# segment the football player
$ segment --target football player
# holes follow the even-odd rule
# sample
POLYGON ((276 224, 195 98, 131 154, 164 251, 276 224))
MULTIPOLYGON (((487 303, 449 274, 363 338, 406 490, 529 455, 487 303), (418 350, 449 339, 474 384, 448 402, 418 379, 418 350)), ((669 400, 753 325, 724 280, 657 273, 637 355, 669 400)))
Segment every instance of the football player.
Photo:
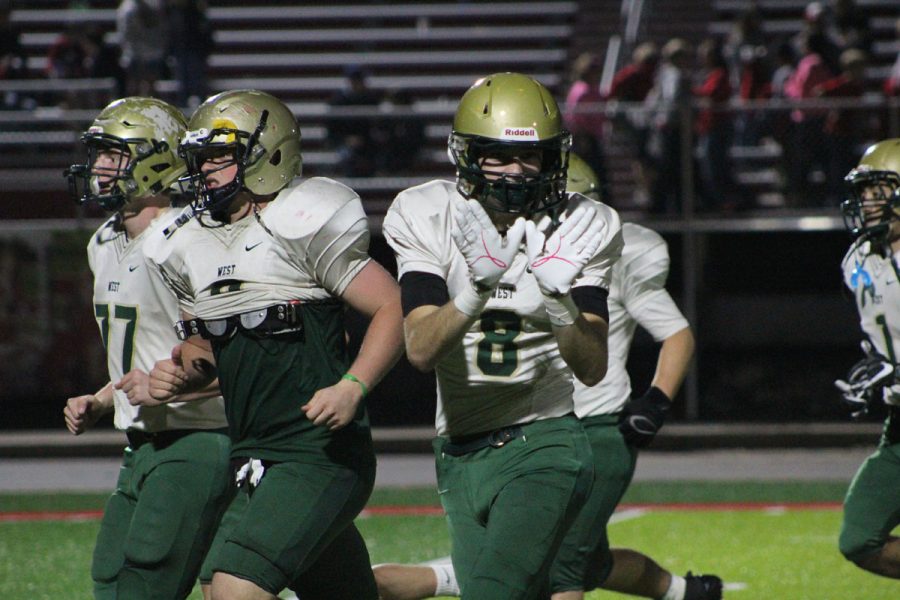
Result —
POLYGON ((437 437, 434 442, 439 493, 449 521, 453 561, 463 597, 482 600, 532 598, 544 582, 562 538, 586 498, 593 478, 589 443, 573 410, 572 375, 588 385, 599 383, 606 371, 607 337, 607 297, 611 267, 621 252, 622 240, 617 212, 581 195, 566 196, 565 187, 571 137, 562 127, 558 106, 548 90, 538 82, 521 74, 500 73, 479 79, 462 97, 455 115, 448 149, 458 172, 456 183, 437 180, 400 192, 386 214, 383 232, 397 256, 402 291, 407 355, 414 367, 437 371, 437 437))
POLYGON ((287 105, 268 94, 250 89, 217 93, 196 109, 179 149, 186 159, 195 198, 191 206, 148 241, 144 254, 158 267, 181 301, 183 320, 177 325, 184 343, 174 349, 170 360, 159 362, 151 374, 151 393, 160 400, 204 384, 217 373, 225 402, 240 492, 224 518, 211 553, 212 591, 216 599, 268 599, 287 586, 304 598, 375 599, 377 595, 365 544, 352 522, 367 501, 374 482, 375 462, 364 397, 396 361, 402 351, 402 319, 399 288, 393 278, 368 256, 369 226, 358 195, 350 189, 328 178, 295 179, 301 173, 300 130, 287 105), (371 319, 358 357, 350 364, 344 334, 344 315, 347 304, 371 319))
POLYGON ((897 378, 897 356, 900 351, 900 277, 896 254, 900 247, 900 138, 882 141, 868 148, 856 168, 852 169, 845 179, 850 189, 850 196, 841 205, 847 227, 855 239, 842 262, 843 281, 854 297, 859 311, 861 328, 867 339, 863 343, 865 357, 852 368, 846 381, 839 380, 835 383, 856 415, 864 413, 877 402, 885 404, 888 412, 879 448, 862 464, 851 483, 845 498, 843 520, 839 541, 840 553, 861 568, 886 577, 900 578, 900 539, 890 533, 900 522, 900 382, 897 378))
MULTIPOLYGON (((712 575, 677 577, 661 567, 652 559, 631 549, 610 548, 605 527, 632 478, 638 449, 647 446, 659 430, 687 372, 695 344, 689 325, 664 287, 670 265, 665 241, 653 231, 632 223, 624 223, 621 229, 625 243, 621 258, 613 265, 609 299, 609 359, 606 377, 594 388, 575 382, 575 409, 591 443, 594 459, 594 484, 590 497, 564 540, 550 575, 554 600, 583 598, 584 592, 598 587, 627 594, 669 600, 718 600, 722 593, 722 581, 712 575), (632 399, 630 383, 625 366, 635 327, 639 324, 662 342, 656 372, 650 388, 643 396, 632 399)), ((378 565, 374 569, 383 600, 412 600, 443 595, 460 595, 451 563, 440 561, 424 566, 378 565)), ((570 153, 567 190, 599 200, 598 179, 588 165, 576 155, 570 153)))
POLYGON ((94 598, 186 598, 190 593, 220 516, 231 496, 229 448, 223 403, 214 384, 190 396, 177 396, 165 406, 131 406, 149 397, 148 374, 157 360, 168 357, 177 339, 171 325, 179 316, 178 301, 157 272, 145 267, 142 250, 153 227, 170 215, 168 189, 186 172, 184 161, 177 156, 177 145, 186 128, 185 118, 176 108, 153 98, 130 97, 115 101, 102 110, 82 137, 88 151, 88 162, 71 166, 67 171, 71 192, 78 203, 96 202, 113 215, 90 238, 87 257, 94 276, 93 296, 94 312, 106 350, 110 382, 96 393, 69 398, 64 411, 66 425, 73 434, 80 435, 105 414, 113 411, 115 426, 125 432, 128 440, 116 489, 106 504, 93 557, 94 598))

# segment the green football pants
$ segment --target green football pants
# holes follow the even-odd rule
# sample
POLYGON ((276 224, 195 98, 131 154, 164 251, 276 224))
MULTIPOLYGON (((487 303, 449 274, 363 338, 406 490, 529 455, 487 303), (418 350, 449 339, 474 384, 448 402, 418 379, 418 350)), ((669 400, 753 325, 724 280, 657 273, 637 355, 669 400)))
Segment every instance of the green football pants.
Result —
POLYGON ((91 572, 94 583, 94 596, 99 600, 171 600, 187 597, 192 589, 202 562, 231 493, 229 460, 230 442, 226 433, 196 431, 179 438, 168 446, 158 447, 149 442, 134 450, 126 448, 116 490, 107 502, 95 547, 91 572))
POLYGON ((489 447, 459 456, 451 456, 442 451, 448 439, 439 437, 434 442, 439 493, 447 517, 452 546, 452 559, 463 599, 476 600, 509 600, 535 598, 545 584, 551 563, 565 534, 588 495, 593 477, 590 448, 580 422, 573 416, 538 421, 522 426, 524 434, 499 448, 489 447))
POLYGON ((258 485, 253 489, 245 481, 223 519, 201 579, 210 578, 214 571, 221 571, 252 582, 273 595, 288 587, 305 600, 377 600, 377 592, 366 547, 353 521, 365 505, 374 484, 375 465, 367 464, 353 468, 337 464, 290 462, 269 463, 258 485))
POLYGON ((863 462, 851 483, 845 498, 843 519, 839 541, 839 549, 848 560, 855 561, 880 550, 891 532, 900 522, 900 443, 890 444, 885 437, 877 450, 863 462))
POLYGON ((551 588, 554 593, 575 590, 591 590, 599 587, 609 574, 612 564, 606 525, 633 478, 638 450, 627 445, 618 429, 618 414, 583 418, 582 424, 589 441, 593 455, 594 482, 591 493, 572 526, 564 539, 551 570, 551 588))

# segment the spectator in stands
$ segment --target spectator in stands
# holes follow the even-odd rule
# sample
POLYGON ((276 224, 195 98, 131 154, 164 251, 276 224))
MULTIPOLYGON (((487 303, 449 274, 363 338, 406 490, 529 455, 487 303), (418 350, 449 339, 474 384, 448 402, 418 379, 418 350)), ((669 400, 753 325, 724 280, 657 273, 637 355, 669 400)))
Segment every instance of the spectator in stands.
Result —
POLYGON ((51 79, 85 78, 85 36, 81 24, 70 24, 65 31, 58 36, 50 46, 48 50, 45 72, 46 76, 51 79))
POLYGON ((646 42, 637 46, 632 53, 632 61, 614 75, 607 97, 613 99, 625 102, 643 102, 654 85, 654 79, 659 61, 659 52, 657 46, 652 42, 646 42))
MULTIPOLYGON (((805 201, 804 195, 809 189, 809 175, 814 172, 814 168, 820 168, 823 179, 827 168, 828 159, 827 146, 824 136, 825 109, 796 109, 791 112, 791 143, 784 153, 788 161, 787 191, 791 202, 805 201)), ((788 98, 796 100, 808 100, 814 97, 813 89, 833 77, 822 56, 828 49, 824 34, 814 32, 803 39, 803 52, 796 69, 785 84, 785 93, 788 98)), ((821 199, 823 195, 820 190, 814 190, 812 194, 807 194, 811 198, 821 199)))
MULTIPOLYGON (((772 81, 767 51, 765 46, 746 46, 742 48, 740 59, 741 63, 738 84, 738 99, 742 102, 751 102, 768 99, 772 94, 772 81)), ((739 111, 735 120, 736 140, 739 145, 756 145, 765 134, 770 121, 769 114, 765 111, 750 108, 739 111)))
POLYGON ((726 108, 732 93, 727 67, 720 42, 714 39, 705 39, 698 48, 698 56, 704 75, 703 83, 693 89, 693 94, 704 104, 698 111, 694 125, 700 154, 698 169, 700 186, 698 192, 703 206, 707 209, 733 209, 737 206, 731 177, 732 169, 729 156, 733 134, 731 115, 726 108))
POLYGON ((207 4, 206 0, 169 0, 166 9, 169 39, 169 54, 174 63, 174 68, 179 84, 177 99, 179 106, 195 108, 209 93, 207 79, 207 62, 213 47, 213 37, 211 25, 206 16, 207 4))
POLYGON ((873 34, 866 14, 858 8, 855 0, 834 0, 833 14, 828 32, 830 37, 841 50, 856 48, 862 50, 867 54, 871 53, 873 41, 873 34))
POLYGON ((819 44, 818 53, 831 72, 837 72, 839 68, 839 57, 841 50, 836 41, 832 36, 829 14, 822 2, 815 1, 807 4, 803 14, 803 28, 793 37, 792 41, 798 54, 802 56, 805 52, 806 42, 811 36, 821 36, 822 38, 819 44))
POLYGON ((596 172, 601 183, 601 197, 609 197, 603 145, 605 118, 602 108, 603 97, 599 87, 602 65, 600 59, 595 53, 585 52, 578 56, 573 63, 570 78, 570 87, 566 96, 564 111, 565 124, 573 136, 573 151, 581 157, 596 172))
MULTIPOLYGON (((886 95, 891 97, 900 96, 900 49, 898 49, 897 57, 892 67, 889 75, 884 84, 884 92, 886 95)), ((900 19, 898 19, 895 24, 896 38, 899 45, 900 43, 900 19)))
MULTIPOLYGON (((655 174, 653 160, 648 151, 649 128, 646 110, 642 109, 611 110, 615 116, 613 122, 617 131, 625 134, 627 145, 635 150, 636 158, 632 162, 632 172, 636 185, 634 202, 641 207, 648 204, 655 174)), ((653 86, 659 61, 659 52, 656 44, 648 41, 637 46, 632 53, 632 61, 614 75, 607 97, 609 108, 614 108, 614 102, 641 103, 645 101, 653 86)))
POLYGON ((121 53, 118 47, 105 41, 104 33, 98 26, 89 26, 83 41, 84 54, 83 69, 86 77, 97 78, 113 78, 116 83, 110 98, 96 101, 91 104, 94 106, 108 104, 112 97, 119 98, 125 93, 126 75, 120 64, 121 53))
POLYGON ((794 72, 796 67, 796 54, 792 45, 788 42, 784 41, 777 45, 775 53, 775 68, 771 80, 771 96, 774 98, 785 98, 787 95, 785 90, 788 81, 794 72))
POLYGON ((691 147, 690 140, 683 140, 682 120, 689 108, 691 99, 690 76, 688 70, 691 64, 692 49, 689 43, 680 38, 673 38, 662 47, 662 61, 653 87, 646 100, 647 105, 653 112, 653 127, 651 143, 657 162, 657 176, 653 193, 651 211, 659 213, 675 214, 680 211, 682 196, 682 179, 685 175, 682 169, 682 149, 691 147))
MULTIPOLYGON (((339 157, 338 167, 342 175, 350 177, 364 177, 374 175, 376 171, 375 148, 373 141, 373 130, 376 119, 372 117, 356 117, 344 115, 329 117, 328 122, 328 138, 331 145, 337 150, 339 157)), ((333 97, 329 103, 331 107, 370 107, 375 110, 382 101, 382 96, 368 87, 364 70, 358 66, 350 66, 345 71, 347 79, 347 86, 333 97)))
MULTIPOLYGON (((48 79, 74 79, 87 77, 86 66, 86 36, 81 24, 71 23, 64 32, 58 35, 48 50, 45 74, 48 79)), ((53 93, 47 92, 38 95, 40 104, 49 105, 57 104, 64 108, 85 108, 91 105, 93 99, 89 99, 85 91, 72 88, 65 91, 53 93)))
POLYGON ((118 47, 106 43, 103 32, 97 25, 85 25, 72 23, 64 33, 60 34, 48 50, 46 76, 50 79, 93 78, 111 78, 115 80, 115 86, 111 89, 101 86, 80 91, 71 90, 63 94, 61 105, 73 108, 93 107, 106 104, 116 97, 120 97, 124 91, 126 75, 119 62, 120 53, 118 47))
POLYGON ((127 74, 127 94, 135 96, 153 96, 156 81, 162 77, 168 38, 162 10, 162 0, 122 0, 117 10, 116 20, 119 43, 122 52, 121 63, 127 74))
MULTIPOLYGON (((791 169, 787 159, 792 151, 792 145, 795 138, 793 122, 788 111, 784 110, 778 110, 769 113, 768 127, 773 139, 780 147, 783 160, 778 162, 778 168, 781 181, 789 182, 791 169)), ((789 41, 785 40, 777 44, 775 52, 775 65, 771 83, 771 98, 778 100, 783 100, 787 98, 786 87, 796 68, 796 56, 793 45, 789 41)), ((785 200, 791 202, 796 200, 796 194, 787 194, 785 200)), ((791 187, 785 184, 785 188, 791 187)))
POLYGON ((412 95, 403 89, 386 94, 384 105, 387 110, 395 114, 382 120, 373 133, 377 145, 384 150, 376 154, 377 172, 387 175, 408 172, 415 167, 425 141, 425 121, 413 112, 412 95))
MULTIPOLYGON (((0 8, 0 80, 22 79, 27 77, 26 56, 20 41, 20 32, 18 26, 11 21, 11 8, 5 2, 0 8)), ((16 109, 21 107, 24 99, 17 92, 6 92, 0 99, 0 109, 16 109)))
POLYGON ((741 13, 735 21, 723 45, 723 54, 727 63, 732 86, 736 88, 739 84, 746 55, 748 49, 755 49, 765 45, 766 39, 762 27, 763 18, 758 7, 752 6, 751 8, 741 13))
MULTIPOLYGON (((857 146, 864 142, 867 130, 866 121, 869 111, 846 107, 829 109, 824 123, 829 159, 827 172, 827 205, 837 206, 844 197, 844 177, 857 163, 861 154, 857 146)), ((820 84, 813 89, 813 96, 825 98, 859 98, 866 92, 864 70, 868 59, 863 51, 852 47, 844 51, 841 56, 842 71, 839 75, 820 84)))

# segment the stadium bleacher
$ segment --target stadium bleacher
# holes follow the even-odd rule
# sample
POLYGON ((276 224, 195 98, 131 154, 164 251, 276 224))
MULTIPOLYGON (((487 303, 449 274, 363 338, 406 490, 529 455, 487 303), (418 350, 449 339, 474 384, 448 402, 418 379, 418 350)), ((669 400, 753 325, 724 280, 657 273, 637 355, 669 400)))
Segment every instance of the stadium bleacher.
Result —
MULTIPOLYGON (((352 65, 366 70, 368 86, 379 93, 407 91, 414 101, 400 112, 385 106, 386 118, 401 118, 404 109, 426 121, 427 144, 415 171, 398 177, 357 178, 352 181, 377 217, 400 187, 435 177, 453 176, 446 158, 445 141, 456 100, 473 81, 485 73, 514 69, 533 75, 558 92, 569 61, 569 46, 579 7, 577 2, 536 1, 459 3, 455 2, 327 4, 300 1, 285 5, 275 1, 249 7, 223 1, 207 11, 214 31, 215 49, 208 62, 211 89, 257 88, 274 94, 289 103, 301 123, 304 142, 304 162, 309 174, 335 175, 336 155, 326 144, 326 118, 329 114, 328 100, 346 84, 345 68, 352 65)), ((101 106, 80 106, 75 110, 60 108, 48 100, 85 91, 108 100, 112 81, 44 79, 48 48, 67 26, 100 26, 108 42, 115 42, 115 1, 96 1, 88 9, 70 10, 63 1, 48 0, 13 10, 12 20, 21 30, 31 79, 0 82, 0 92, 15 91, 36 96, 38 105, 34 110, 0 112, 0 195, 30 192, 41 202, 58 202, 65 183, 59 173, 80 153, 77 136, 101 106)), ((172 102, 176 96, 178 82, 167 78, 156 83, 156 95, 172 102)), ((0 213, 0 217, 18 217, 27 215, 0 213)))

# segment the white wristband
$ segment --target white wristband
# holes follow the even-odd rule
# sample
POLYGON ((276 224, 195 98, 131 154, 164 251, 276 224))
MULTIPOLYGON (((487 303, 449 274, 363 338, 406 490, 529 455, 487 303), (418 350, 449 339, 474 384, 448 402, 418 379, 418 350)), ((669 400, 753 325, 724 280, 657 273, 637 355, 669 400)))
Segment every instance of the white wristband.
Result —
POLYGON ((544 295, 543 300, 549 319, 552 325, 558 327, 564 327, 573 324, 580 314, 580 311, 569 294, 556 297, 544 295))
POLYGON ((470 317, 477 317, 481 313, 492 293, 490 289, 480 292, 475 289, 474 285, 470 284, 459 294, 453 299, 454 306, 462 313, 470 317))

